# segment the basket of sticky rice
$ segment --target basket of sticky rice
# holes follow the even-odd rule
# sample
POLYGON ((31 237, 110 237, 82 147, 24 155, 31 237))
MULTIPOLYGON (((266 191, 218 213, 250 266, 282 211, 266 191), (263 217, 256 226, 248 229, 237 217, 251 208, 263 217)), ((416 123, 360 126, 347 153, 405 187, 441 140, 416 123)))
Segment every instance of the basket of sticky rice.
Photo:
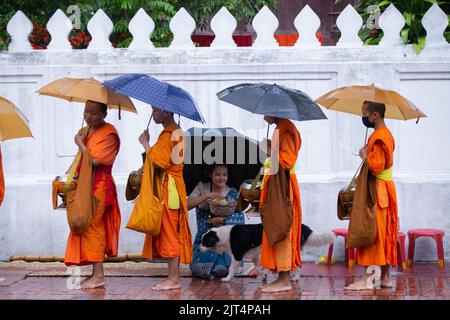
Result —
POLYGON ((208 200, 208 202, 210 207, 210 211, 213 216, 218 217, 225 217, 230 215, 234 213, 237 205, 237 202, 233 200, 228 200, 225 198, 214 198, 216 199, 208 200))

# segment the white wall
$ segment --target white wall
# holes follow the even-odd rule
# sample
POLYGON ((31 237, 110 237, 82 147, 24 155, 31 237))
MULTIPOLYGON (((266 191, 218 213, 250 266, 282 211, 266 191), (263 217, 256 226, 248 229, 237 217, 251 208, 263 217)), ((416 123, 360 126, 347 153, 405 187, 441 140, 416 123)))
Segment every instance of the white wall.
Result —
MULTIPOLYGON (((63 76, 82 77, 94 77, 101 81, 132 72, 143 72, 178 85, 189 91, 198 102, 209 127, 231 126, 243 133, 259 139, 265 135, 266 127, 260 115, 253 115, 218 100, 215 94, 223 88, 242 82, 275 82, 302 90, 314 98, 333 88, 353 84, 375 84, 398 91, 418 105, 428 116, 416 125, 414 121, 389 121, 396 143, 394 175, 398 193, 401 228, 404 232, 412 228, 440 228, 450 233, 450 153, 448 120, 450 116, 450 49, 446 47, 416 55, 410 46, 385 49, 368 47, 359 49, 327 48, 300 50, 289 48, 270 49, 240 48, 229 50, 176 50, 156 49, 149 52, 132 52, 125 50, 115 50, 111 52, 88 52, 82 51, 64 52, 0 53, 0 94, 17 104, 30 120, 34 138, 14 140, 2 144, 3 161, 6 183, 5 201, 0 209, 0 260, 6 260, 12 255, 63 255, 68 232, 64 211, 53 211, 51 207, 51 180, 64 172, 71 162, 76 151, 73 137, 81 125, 83 105, 37 95, 35 91, 48 82, 63 76)), ((360 161, 356 154, 364 139, 364 130, 359 117, 325 110, 329 119, 297 124, 302 136, 303 142, 297 169, 301 192, 304 222, 319 233, 348 224, 336 219, 336 198, 338 190, 346 184, 360 161)), ((140 167, 140 147, 136 139, 146 125, 150 114, 150 107, 136 100, 138 115, 123 112, 121 122, 115 110, 109 112, 108 118, 118 129, 123 144, 113 170, 118 187, 123 220, 122 225, 126 225, 132 206, 124 199, 124 187, 128 173, 140 167)), ((140 252, 143 236, 123 228, 121 232, 120 252, 140 252)), ((431 260, 435 258, 434 243, 425 239, 417 242, 417 259, 431 260)), ((342 258, 343 246, 341 239, 336 246, 337 259, 342 258)), ((180 124, 185 129, 198 124, 183 118, 180 124)), ((152 142, 156 139, 160 128, 151 124, 152 142)), ((314 255, 305 255, 306 260, 315 259, 318 254, 327 254, 325 249, 314 255)), ((450 242, 448 236, 445 240, 446 255, 450 256, 450 242)), ((191 226, 195 232, 195 215, 191 211, 191 226)))

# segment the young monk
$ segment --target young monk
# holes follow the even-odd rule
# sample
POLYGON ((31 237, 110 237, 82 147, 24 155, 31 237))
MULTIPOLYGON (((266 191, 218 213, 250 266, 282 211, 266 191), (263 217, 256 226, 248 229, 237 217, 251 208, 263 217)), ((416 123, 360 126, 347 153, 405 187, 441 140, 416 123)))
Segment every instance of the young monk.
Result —
MULTIPOLYGON (((365 126, 369 128, 374 128, 375 130, 369 138, 367 145, 361 148, 359 152, 360 157, 367 163, 370 171, 376 178, 376 199, 375 210, 377 229, 376 243, 370 246, 356 248, 356 263, 362 266, 381 266, 381 276, 380 283, 382 287, 392 287, 392 282, 390 274, 390 266, 397 266, 397 251, 396 246, 397 242, 398 220, 396 191, 392 177, 393 159, 393 154, 395 147, 394 138, 385 123, 384 118, 386 108, 384 104, 367 101, 363 103, 362 110, 363 115, 362 119, 365 126)), ((367 280, 370 274, 365 274, 362 279, 346 287, 347 290, 361 290, 368 289, 367 284, 367 280)))
MULTIPOLYGON (((91 223, 83 233, 77 234, 70 232, 65 255, 65 262, 66 266, 93 264, 93 273, 91 277, 81 283, 81 289, 89 289, 104 286, 105 282, 104 277, 103 263, 105 256, 112 257, 117 256, 119 234, 121 219, 115 184, 111 173, 113 164, 120 147, 120 139, 114 126, 104 121, 107 114, 107 105, 89 100, 85 105, 84 118, 89 129, 84 141, 81 131, 75 137, 75 143, 84 154, 87 150, 92 158, 93 174, 93 180, 92 191, 93 195, 98 202, 91 223)), ((79 165, 77 171, 81 171, 79 165)))
MULTIPOLYGON (((262 287, 262 292, 273 292, 288 291, 292 289, 290 278, 290 272, 301 266, 300 254, 301 224, 301 209, 300 194, 295 172, 295 166, 301 145, 301 139, 300 134, 293 123, 287 119, 282 119, 270 116, 264 116, 264 120, 270 124, 276 124, 276 128, 274 135, 278 132, 278 146, 274 146, 279 149, 278 153, 279 169, 286 169, 290 170, 290 198, 292 206, 292 213, 293 217, 290 231, 286 238, 270 246, 265 230, 263 234, 260 266, 278 273, 278 279, 262 287)), ((270 182, 271 176, 266 174, 264 177, 260 200, 260 205, 264 204, 267 197, 267 187, 270 182)), ((273 166, 277 158, 271 160, 273 166)), ((274 149, 271 152, 273 159, 274 153, 274 149)), ((273 136, 271 141, 274 142, 275 137, 273 136)), ((270 150, 270 145, 267 150, 270 150)))
POLYGON ((179 263, 189 264, 192 260, 192 240, 188 222, 188 215, 186 190, 183 178, 183 165, 182 161, 184 145, 182 131, 175 122, 173 114, 153 107, 153 118, 156 124, 162 124, 163 129, 156 142, 151 148, 149 145, 149 134, 145 130, 139 137, 139 141, 146 151, 155 167, 163 171, 164 177, 162 188, 163 202, 163 209, 160 232, 158 236, 146 235, 143 249, 142 256, 148 259, 159 258, 167 258, 169 271, 168 279, 154 286, 152 290, 169 290, 181 288, 179 281, 179 263))

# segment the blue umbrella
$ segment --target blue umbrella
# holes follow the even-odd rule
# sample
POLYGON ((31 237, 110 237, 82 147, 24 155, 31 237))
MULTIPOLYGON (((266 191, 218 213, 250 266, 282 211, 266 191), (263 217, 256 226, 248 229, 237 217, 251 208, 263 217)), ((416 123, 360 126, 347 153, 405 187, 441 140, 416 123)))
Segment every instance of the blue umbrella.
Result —
POLYGON ((131 97, 142 101, 162 110, 180 115, 199 122, 205 123, 204 119, 197 104, 191 95, 186 91, 178 87, 163 81, 158 80, 145 74, 127 74, 104 82, 105 86, 123 95, 131 97))
POLYGON ((248 83, 243 83, 225 89, 217 93, 218 98, 253 113, 300 121, 327 119, 320 107, 306 94, 302 91, 275 84, 258 83, 254 84, 248 83))

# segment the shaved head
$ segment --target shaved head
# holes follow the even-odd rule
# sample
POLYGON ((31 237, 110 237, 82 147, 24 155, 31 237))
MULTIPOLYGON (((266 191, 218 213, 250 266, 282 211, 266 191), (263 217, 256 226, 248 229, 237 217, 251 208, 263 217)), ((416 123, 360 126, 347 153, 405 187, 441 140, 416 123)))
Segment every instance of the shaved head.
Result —
POLYGON ((366 110, 371 114, 374 112, 375 112, 379 113, 380 117, 384 119, 385 115, 386 108, 385 104, 381 103, 374 102, 370 101, 365 101, 363 104, 363 113, 365 109, 366 110))

